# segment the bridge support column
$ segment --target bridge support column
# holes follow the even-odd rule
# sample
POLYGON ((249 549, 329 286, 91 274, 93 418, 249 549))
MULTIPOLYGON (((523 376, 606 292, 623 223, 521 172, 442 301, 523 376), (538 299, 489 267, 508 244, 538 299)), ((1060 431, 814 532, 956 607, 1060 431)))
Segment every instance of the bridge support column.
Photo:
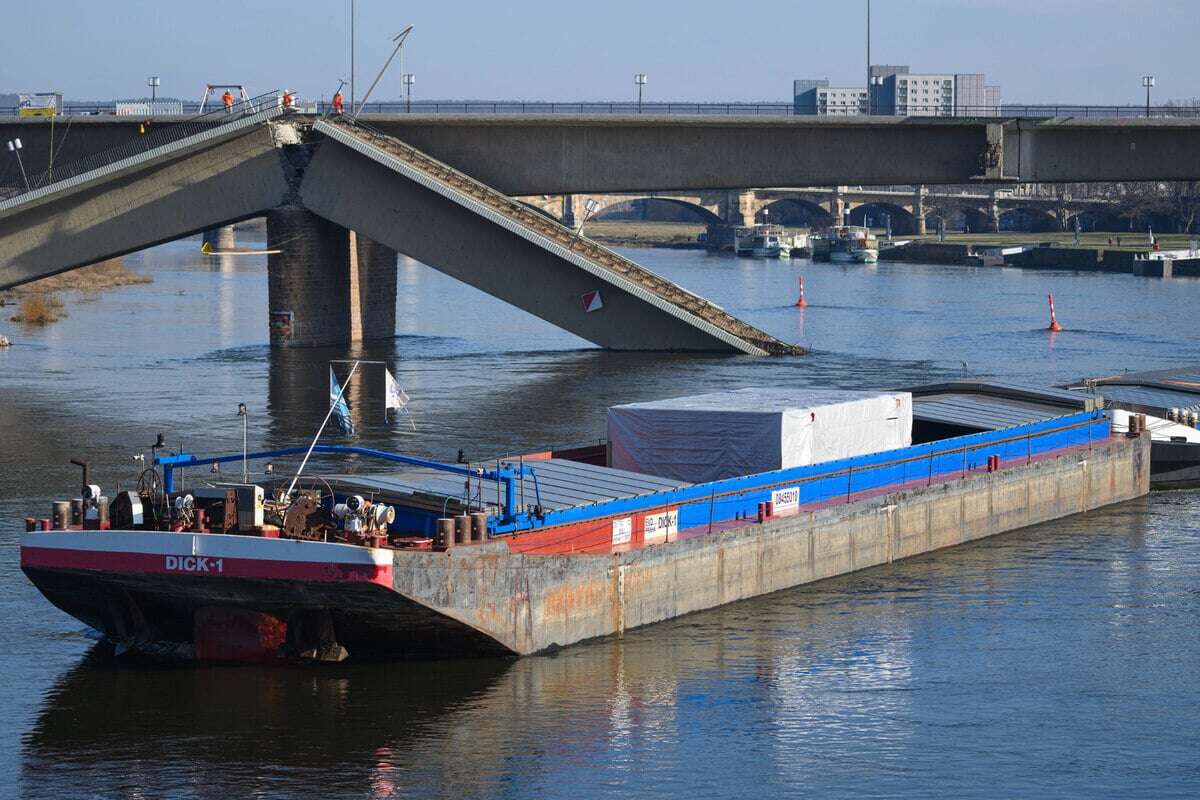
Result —
POLYGON ((732 226, 746 227, 754 225, 754 208, 755 196, 754 192, 743 192, 729 191, 724 194, 719 203, 719 215, 725 224, 732 226))
POLYGON ((396 251, 321 218, 304 209, 276 209, 267 216, 267 248, 282 250, 269 256, 268 265, 270 341, 273 346, 295 347, 337 345, 393 336, 395 331, 396 274, 396 251))
POLYGON ((842 189, 845 187, 835 186, 832 190, 829 205, 829 211, 834 220, 834 225, 840 225, 845 224, 846 202, 842 195, 842 189))
POLYGON ((923 185, 918 185, 915 191, 913 202, 914 234, 924 236, 927 232, 925 199, 927 192, 927 188, 923 185))
POLYGON ((575 195, 570 194, 562 195, 562 205, 561 224, 570 228, 574 228, 578 223, 578 218, 576 212, 576 206, 575 195))
POLYGON ((988 212, 989 210, 989 231, 997 234, 1000 230, 1000 219, 1001 211, 995 190, 991 192, 988 212))
POLYGON ((204 231, 202 235, 202 239, 203 243, 210 245, 212 249, 217 251, 226 250, 233 250, 236 246, 236 239, 234 225, 228 225, 204 231))
POLYGON ((1070 211, 1066 206, 1061 206, 1055 209, 1054 216, 1059 231, 1067 231, 1070 215, 1070 211))
POLYGON ((712 250, 730 250, 734 248, 737 228, 753 226, 755 222, 755 208, 756 196, 753 191, 726 191, 719 197, 716 212, 722 221, 718 223, 709 223, 707 230, 707 247, 712 250))

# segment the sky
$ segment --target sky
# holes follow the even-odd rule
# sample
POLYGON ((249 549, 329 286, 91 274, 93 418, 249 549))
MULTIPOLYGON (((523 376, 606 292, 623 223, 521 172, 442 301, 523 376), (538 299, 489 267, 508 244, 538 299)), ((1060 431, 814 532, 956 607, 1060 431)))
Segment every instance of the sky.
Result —
MULTIPOLYGON (((409 22, 416 26, 404 50, 404 71, 416 74, 413 99, 624 100, 636 98, 635 71, 648 74, 647 100, 790 102, 793 78, 829 78, 835 86, 865 84, 865 0, 602 0, 595 2, 532 0, 450 0, 416 3, 399 0, 355 0, 358 97, 363 93, 391 51, 391 37, 409 22)), ((69 101, 145 96, 147 75, 161 76, 160 95, 198 100, 206 83, 241 83, 254 93, 291 87, 305 100, 331 96, 340 77, 350 77, 348 0, 5 0, 0 6, 5 34, 0 59, 0 92, 61 91, 69 101)), ((1155 102, 1200 97, 1200 71, 1194 67, 1200 34, 1200 0, 872 0, 872 62, 910 65, 915 72, 985 72, 989 82, 1001 84, 1005 103, 1139 104, 1145 101, 1141 75, 1156 75, 1155 102)), ((395 63, 372 99, 393 100, 401 95, 400 67, 395 63)))

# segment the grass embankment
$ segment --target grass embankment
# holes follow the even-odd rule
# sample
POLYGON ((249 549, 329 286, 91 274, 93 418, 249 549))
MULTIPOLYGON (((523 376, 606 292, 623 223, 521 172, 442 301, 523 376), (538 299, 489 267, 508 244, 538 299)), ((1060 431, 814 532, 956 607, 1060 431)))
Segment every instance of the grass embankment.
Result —
POLYGON ((629 246, 657 247, 696 244, 698 236, 708 230, 704 224, 688 223, 640 221, 588 221, 584 227, 584 234, 589 238, 602 243, 629 246))
POLYGON ((153 278, 127 269, 121 258, 114 258, 85 267, 49 277, 0 293, 0 305, 18 304, 17 313, 11 317, 11 321, 43 325, 53 322, 66 316, 66 303, 57 293, 76 290, 81 292, 78 301, 85 302, 95 300, 101 290, 122 286, 149 283, 153 278))

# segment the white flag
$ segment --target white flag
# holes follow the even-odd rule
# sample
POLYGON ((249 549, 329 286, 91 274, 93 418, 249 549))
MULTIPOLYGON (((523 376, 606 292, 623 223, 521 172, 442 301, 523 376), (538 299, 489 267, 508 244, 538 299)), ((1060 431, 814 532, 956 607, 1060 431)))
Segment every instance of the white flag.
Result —
POLYGON ((389 370, 385 369, 385 423, 394 424, 401 411, 405 410, 410 398, 394 378, 389 370))

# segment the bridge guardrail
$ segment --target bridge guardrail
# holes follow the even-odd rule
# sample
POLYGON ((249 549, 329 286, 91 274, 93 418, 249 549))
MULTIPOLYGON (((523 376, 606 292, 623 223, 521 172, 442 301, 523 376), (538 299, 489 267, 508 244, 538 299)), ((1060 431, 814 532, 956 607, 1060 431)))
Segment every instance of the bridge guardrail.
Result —
MULTIPOLYGON (((161 123, 139 121, 143 132, 136 138, 124 144, 63 164, 52 164, 40 172, 17 177, 23 183, 8 190, 2 200, 10 201, 49 186, 142 154, 199 133, 207 132, 223 125, 245 119, 249 115, 277 108, 280 96, 278 92, 271 92, 234 104, 228 111, 223 107, 181 121, 161 123)), ((63 141, 70 134, 70 120, 64 124, 63 141)))
MULTIPOLYGON (((622 101, 566 102, 506 101, 387 101, 367 103, 361 112, 368 114, 542 114, 569 115, 596 114, 659 114, 693 116, 818 116, 814 111, 797 110, 793 103, 628 102, 622 101)), ((908 106, 913 113, 906 115, 894 115, 875 110, 872 116, 1011 117, 1038 118, 1071 117, 1098 118, 1200 118, 1200 106, 1165 105, 1151 106, 1075 104, 1007 104, 983 106, 953 106, 944 114, 942 106, 908 106)), ((63 115, 115 116, 115 103, 65 103, 63 115)), ((332 104, 322 101, 315 104, 317 113, 323 116, 332 113, 332 104)), ((198 114, 199 103, 184 102, 184 114, 198 114)), ((0 107, 0 116, 17 116, 17 106, 0 107)), ((840 111, 819 116, 851 116, 840 111)))

